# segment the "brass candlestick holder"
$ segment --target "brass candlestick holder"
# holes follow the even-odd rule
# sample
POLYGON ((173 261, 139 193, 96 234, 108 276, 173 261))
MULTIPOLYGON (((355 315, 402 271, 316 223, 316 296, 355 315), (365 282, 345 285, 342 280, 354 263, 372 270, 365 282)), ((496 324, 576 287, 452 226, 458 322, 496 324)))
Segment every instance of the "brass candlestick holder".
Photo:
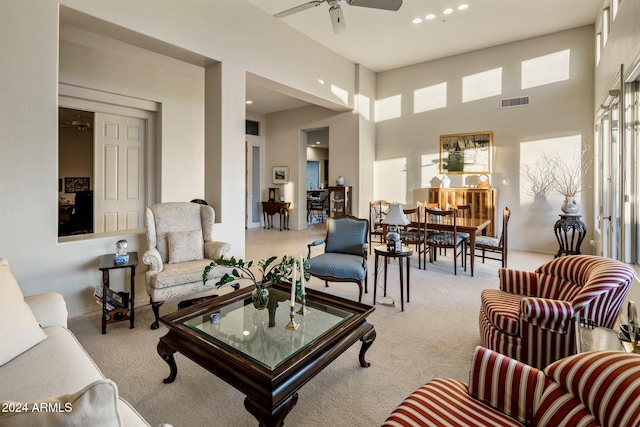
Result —
POLYGON ((299 326, 294 320, 294 304, 290 304, 290 321, 286 326, 287 329, 297 330, 299 326))
POLYGON ((301 300, 302 304, 300 310, 299 309, 296 313, 300 315, 304 316, 310 313, 310 311, 306 309, 306 299, 305 295, 302 295, 301 300))

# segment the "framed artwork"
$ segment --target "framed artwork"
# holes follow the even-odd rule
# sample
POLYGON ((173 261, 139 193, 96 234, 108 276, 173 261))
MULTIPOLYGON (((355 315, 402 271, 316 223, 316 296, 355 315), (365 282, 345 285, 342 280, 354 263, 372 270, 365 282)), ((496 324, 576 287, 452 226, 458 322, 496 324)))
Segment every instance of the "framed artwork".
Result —
POLYGON ((86 177, 67 177, 64 179, 65 185, 65 193, 74 193, 86 191, 89 191, 90 187, 89 188, 90 178, 86 177))
POLYGON ((491 173, 492 143, 493 136, 491 131, 485 132, 477 132, 458 134, 440 135, 440 174, 466 174, 470 173, 485 174, 491 173))
POLYGON ((273 168, 273 172, 272 176, 273 180, 273 184, 286 184, 288 181, 288 167, 284 166, 274 166, 273 168))

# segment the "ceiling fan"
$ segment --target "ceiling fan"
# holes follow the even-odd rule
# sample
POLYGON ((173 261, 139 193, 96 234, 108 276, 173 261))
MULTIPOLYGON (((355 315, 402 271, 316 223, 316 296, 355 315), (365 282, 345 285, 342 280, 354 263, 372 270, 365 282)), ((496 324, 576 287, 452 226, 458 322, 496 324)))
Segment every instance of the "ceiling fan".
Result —
POLYGON ((76 120, 68 121, 60 120, 59 123, 59 128, 67 128, 79 130, 86 130, 91 128, 91 122, 87 121, 87 122, 76 120))
MULTIPOLYGON (((329 6, 329 13, 334 33, 339 33, 345 30, 346 26, 342 9, 340 3, 341 0, 316 0, 296 6, 281 12, 274 15, 274 17, 281 18, 318 6, 326 2, 329 6)), ((385 10, 396 11, 401 7, 403 0, 345 0, 347 4, 353 6, 366 7, 385 10)))

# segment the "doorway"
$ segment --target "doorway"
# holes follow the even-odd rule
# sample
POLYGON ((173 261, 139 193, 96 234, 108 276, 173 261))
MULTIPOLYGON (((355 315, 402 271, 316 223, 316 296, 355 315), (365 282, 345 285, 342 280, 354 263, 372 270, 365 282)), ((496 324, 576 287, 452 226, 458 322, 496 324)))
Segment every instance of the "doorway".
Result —
POLYGON ((69 98, 61 95, 59 111, 59 207, 58 211, 59 237, 71 235, 99 233, 139 229, 144 228, 144 208, 152 201, 150 195, 153 190, 153 166, 150 161, 154 136, 155 117, 153 112, 105 104, 96 101, 69 98), (82 150, 78 151, 78 145, 73 139, 82 140, 82 150))
POLYGON ((260 141, 246 141, 246 192, 245 196, 246 200, 246 228, 256 228, 261 226, 261 215, 260 211, 262 199, 264 154, 264 144, 260 141))
POLYGON ((306 180, 305 186, 306 190, 306 221, 308 225, 324 221, 328 214, 328 194, 326 190, 328 186, 329 152, 329 127, 325 127, 316 129, 306 130, 304 133, 306 137, 306 172, 305 176, 306 180))

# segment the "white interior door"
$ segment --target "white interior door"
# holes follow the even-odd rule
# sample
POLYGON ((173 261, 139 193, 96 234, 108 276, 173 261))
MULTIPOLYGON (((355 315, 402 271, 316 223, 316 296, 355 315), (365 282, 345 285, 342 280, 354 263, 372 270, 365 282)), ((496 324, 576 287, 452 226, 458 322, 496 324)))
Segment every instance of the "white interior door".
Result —
POLYGON ((143 227, 143 214, 145 205, 144 190, 144 172, 146 120, 130 117, 101 113, 95 113, 95 147, 94 154, 95 180, 94 193, 95 202, 94 228, 97 233, 104 232, 135 229, 143 227))

